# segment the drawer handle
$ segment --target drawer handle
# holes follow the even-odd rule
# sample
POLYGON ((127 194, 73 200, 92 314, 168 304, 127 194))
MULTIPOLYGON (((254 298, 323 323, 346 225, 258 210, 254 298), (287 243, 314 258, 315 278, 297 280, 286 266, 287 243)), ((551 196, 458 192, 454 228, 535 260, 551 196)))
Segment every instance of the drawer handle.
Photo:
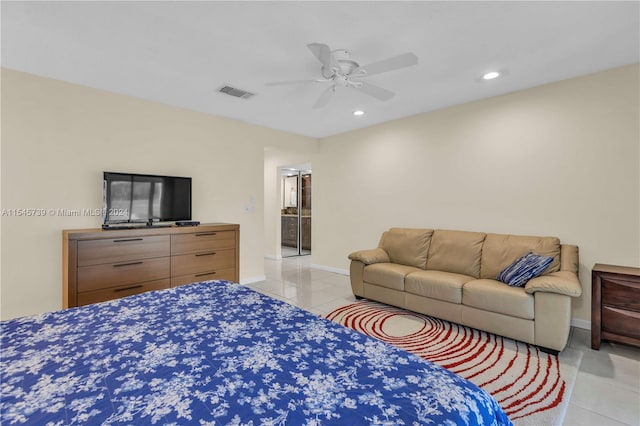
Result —
POLYGON ((203 236, 209 236, 218 234, 215 232, 205 232, 203 233, 196 233, 195 235, 196 237, 203 236))
POLYGON ((214 275, 217 273, 215 272, 210 272, 206 273, 196 274, 195 277, 200 277, 210 275, 214 275))
POLYGON ((115 289, 114 292, 120 292, 134 289, 141 288, 144 286, 142 285, 136 285, 132 286, 124 288, 115 289))
POLYGON ((196 257, 205 256, 215 255, 217 253, 215 252, 210 252, 206 253, 199 253, 195 255, 196 257))
POLYGON ((114 243, 125 242, 141 241, 144 239, 142 238, 133 238, 129 239, 123 239, 113 240, 114 243))
POLYGON ((138 261, 136 262, 132 262, 120 264, 114 264, 113 267, 122 267, 127 266, 138 265, 143 263, 142 261, 138 261))

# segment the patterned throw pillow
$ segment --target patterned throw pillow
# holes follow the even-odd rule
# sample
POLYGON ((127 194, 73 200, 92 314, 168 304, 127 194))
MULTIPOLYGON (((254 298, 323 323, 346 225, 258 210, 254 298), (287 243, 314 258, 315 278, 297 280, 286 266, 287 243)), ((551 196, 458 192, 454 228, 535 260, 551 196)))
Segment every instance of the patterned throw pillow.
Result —
POLYGON ((498 274, 497 279, 498 280, 514 287, 522 287, 531 279, 541 275, 544 271, 553 261, 553 257, 544 256, 533 253, 529 253, 517 260, 498 274))

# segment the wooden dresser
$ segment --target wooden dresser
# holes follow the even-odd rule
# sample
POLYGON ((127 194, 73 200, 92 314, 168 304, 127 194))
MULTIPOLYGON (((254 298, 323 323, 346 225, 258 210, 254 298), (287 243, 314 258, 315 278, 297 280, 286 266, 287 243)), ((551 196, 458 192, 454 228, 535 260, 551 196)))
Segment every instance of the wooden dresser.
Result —
POLYGON ((631 345, 640 346, 640 268, 600 264, 596 264, 592 270, 592 321, 591 326, 592 336, 591 343, 592 349, 599 350, 602 339, 631 345))
POLYGON ((223 279, 239 282, 239 224, 205 224, 193 227, 168 227, 110 230, 95 229, 63 230, 63 308, 79 306, 118 298, 148 291, 167 288, 199 281, 214 279, 223 279))

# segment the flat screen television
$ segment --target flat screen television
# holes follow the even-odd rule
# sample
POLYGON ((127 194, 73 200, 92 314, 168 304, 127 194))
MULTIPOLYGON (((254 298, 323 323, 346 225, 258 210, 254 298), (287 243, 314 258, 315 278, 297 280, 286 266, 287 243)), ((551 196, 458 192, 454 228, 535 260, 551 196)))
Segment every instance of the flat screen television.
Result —
POLYGON ((182 221, 191 221, 191 209, 192 205, 191 200, 192 178, 188 177, 165 176, 123 173, 103 172, 103 225, 130 223, 146 223, 150 225, 155 222, 182 221))

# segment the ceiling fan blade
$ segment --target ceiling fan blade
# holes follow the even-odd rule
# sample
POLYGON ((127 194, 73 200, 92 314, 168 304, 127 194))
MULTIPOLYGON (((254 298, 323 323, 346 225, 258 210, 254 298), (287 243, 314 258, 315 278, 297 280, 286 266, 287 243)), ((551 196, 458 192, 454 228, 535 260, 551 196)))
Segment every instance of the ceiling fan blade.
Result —
POLYGON ((308 80, 291 80, 287 81, 271 82, 265 83, 266 86, 273 86, 284 85, 297 84, 310 83, 319 82, 317 83, 329 81, 331 80, 325 80, 315 79, 311 80, 307 79, 308 80))
POLYGON ((334 95, 336 86, 332 85, 324 91, 315 103, 314 102, 313 108, 316 109, 324 107, 329 101, 332 97, 334 95))
POLYGON ((366 77, 372 75, 378 74, 415 65, 418 63, 418 57, 412 53, 406 53, 400 55, 359 67, 352 72, 352 75, 361 73, 363 75, 357 75, 358 78, 366 77))
POLYGON ((322 63, 324 67, 328 70, 338 69, 339 65, 337 61, 331 51, 328 45, 319 43, 313 43, 306 45, 309 49, 318 60, 322 63))
POLYGON ((363 81, 359 81, 357 86, 350 86, 366 94, 382 101, 386 101, 390 99, 395 96, 395 93, 375 85, 373 85, 363 81))

